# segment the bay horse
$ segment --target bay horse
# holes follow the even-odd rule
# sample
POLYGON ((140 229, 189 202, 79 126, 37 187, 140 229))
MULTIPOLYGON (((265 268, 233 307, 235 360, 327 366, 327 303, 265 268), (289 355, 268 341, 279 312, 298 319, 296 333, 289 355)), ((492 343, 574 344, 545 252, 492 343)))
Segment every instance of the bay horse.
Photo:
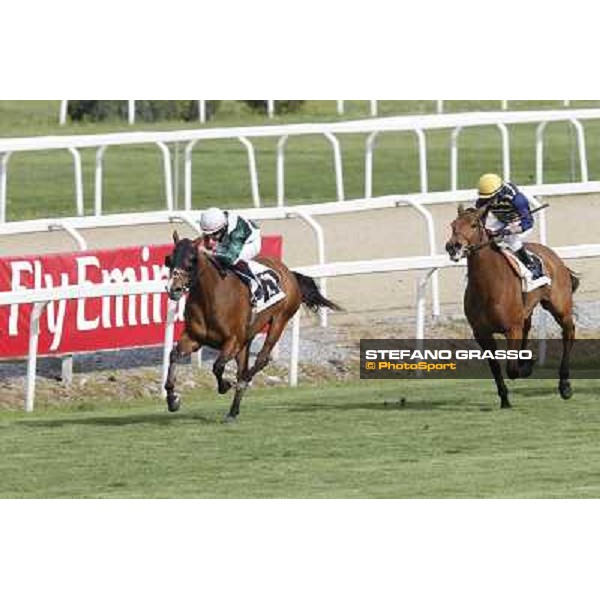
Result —
POLYGON ((237 364, 237 373, 234 398, 225 421, 234 421, 239 414, 241 401, 245 391, 255 375, 267 366, 273 348, 281 336, 287 323, 303 303, 314 312, 323 306, 333 310, 342 310, 339 306, 323 296, 312 278, 290 270, 280 261, 274 258, 260 257, 256 260, 271 269, 285 294, 285 298, 253 316, 248 288, 231 269, 224 269, 218 262, 203 251, 203 238, 191 239, 181 238, 175 230, 173 236, 174 248, 171 254, 165 258, 165 264, 169 269, 168 295, 173 300, 178 300, 189 290, 184 313, 185 323, 184 330, 170 354, 170 362, 165 386, 168 411, 174 412, 180 409, 180 400, 175 391, 175 373, 177 360, 207 345, 220 351, 213 365, 219 393, 226 394, 234 384, 222 377, 226 364, 235 357, 237 364), (268 333, 252 367, 248 368, 252 339, 267 326, 268 333))
MULTIPOLYGON (((522 292, 521 281, 486 230, 483 221, 486 209, 464 209, 459 205, 458 216, 451 224, 452 234, 445 248, 452 260, 457 261, 467 256, 468 281, 464 297, 464 309, 475 338, 483 349, 495 351, 497 347, 493 334, 501 334, 506 337, 508 350, 522 350, 526 348, 534 308, 539 304, 551 314, 562 330, 563 350, 559 373, 558 391, 564 400, 573 396, 569 376, 569 359, 575 336, 575 326, 573 316, 573 295, 580 283, 578 278, 550 248, 539 244, 529 243, 524 245, 541 258, 552 283, 527 293, 522 292)), ((487 359, 495 380, 502 408, 511 408, 499 361, 493 359, 487 359)), ((513 359, 507 361, 507 374, 510 379, 532 375, 532 361, 513 359)))

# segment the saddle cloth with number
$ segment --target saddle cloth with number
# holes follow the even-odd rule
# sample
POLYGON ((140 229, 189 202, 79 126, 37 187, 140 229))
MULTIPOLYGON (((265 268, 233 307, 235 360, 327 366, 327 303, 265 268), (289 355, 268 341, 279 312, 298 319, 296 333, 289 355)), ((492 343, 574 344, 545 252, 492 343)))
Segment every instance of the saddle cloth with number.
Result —
POLYGON ((526 293, 534 290, 545 285, 551 285, 551 280, 547 273, 543 260, 540 257, 528 250, 529 254, 534 258, 532 259, 540 263, 543 275, 537 279, 534 280, 530 271, 514 254, 507 249, 501 249, 501 251, 515 273, 520 277, 522 284, 522 291, 526 293))
POLYGON ((285 298, 286 294, 282 289, 279 274, 273 269, 256 261, 252 260, 247 262, 248 265, 254 275, 260 282, 263 293, 263 297, 254 308, 254 313, 259 313, 285 298))

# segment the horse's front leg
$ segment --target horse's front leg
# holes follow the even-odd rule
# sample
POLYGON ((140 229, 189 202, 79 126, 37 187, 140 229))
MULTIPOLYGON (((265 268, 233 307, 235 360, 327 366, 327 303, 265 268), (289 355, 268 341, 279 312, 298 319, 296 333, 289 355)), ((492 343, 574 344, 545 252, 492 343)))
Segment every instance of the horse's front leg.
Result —
MULTIPOLYGON (((512 351, 519 351, 522 349, 523 339, 523 328, 519 327, 515 327, 507 332, 506 336, 507 340, 507 350, 512 351)), ((509 358, 507 361, 507 376, 512 380, 519 378, 521 375, 521 364, 519 358, 509 358)))
MULTIPOLYGON (((501 408, 511 408, 511 405, 508 399, 508 390, 505 384, 500 363, 495 359, 489 358, 488 363, 491 370, 497 386, 497 390, 501 401, 501 408)), ((496 340, 492 336, 492 334, 486 335, 475 333, 475 337, 483 350, 490 350, 495 353, 497 346, 496 340)))
POLYGON ((186 356, 199 349, 200 345, 197 341, 191 339, 185 330, 181 337, 170 353, 170 359, 168 372, 164 387, 166 394, 167 405, 170 412, 174 412, 178 411, 181 405, 180 398, 175 392, 175 388, 176 378, 175 374, 177 361, 186 356))
POLYGON ((232 383, 224 378, 223 375, 226 364, 241 350, 241 345, 235 336, 227 340, 221 349, 220 353, 213 365, 213 373, 217 381, 219 395, 227 393, 232 386, 232 383))

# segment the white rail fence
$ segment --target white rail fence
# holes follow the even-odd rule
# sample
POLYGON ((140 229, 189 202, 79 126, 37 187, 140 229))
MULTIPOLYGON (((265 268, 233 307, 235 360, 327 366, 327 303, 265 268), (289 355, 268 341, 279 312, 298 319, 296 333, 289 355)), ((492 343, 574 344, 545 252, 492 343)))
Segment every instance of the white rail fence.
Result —
MULTIPOLYGON (((312 232, 318 264, 325 265, 328 256, 325 233, 322 226, 314 217, 345 214, 381 209, 408 207, 419 215, 423 222, 424 242, 431 257, 438 253, 438 242, 436 238, 434 217, 427 207, 430 205, 472 201, 475 195, 475 190, 458 190, 449 192, 439 192, 411 195, 394 195, 348 201, 270 208, 241 209, 240 213, 247 217, 258 221, 281 220, 296 218, 302 221, 312 232)), ((85 230, 111 227, 185 223, 198 233, 201 211, 160 211, 155 212, 108 215, 96 217, 79 217, 13 222, 0 224, 0 235, 12 235, 62 230, 73 240, 78 250, 88 250, 84 234, 85 230)), ((600 192, 600 182, 587 182, 579 184, 552 184, 522 187, 532 198, 535 207, 541 204, 540 198, 546 198, 558 195, 600 192)), ((435 272, 431 280, 432 316, 440 316, 439 287, 439 275, 435 272)), ((548 228, 545 211, 538 214, 540 243, 547 244, 548 228)), ((324 294, 327 288, 327 276, 321 276, 319 282, 324 294)), ((323 310, 320 314, 321 326, 327 326, 327 313, 323 310)))
POLYGON ((79 136, 55 136, 28 138, 0 138, 0 223, 6 222, 7 186, 10 157, 17 152, 68 150, 73 158, 75 184, 75 215, 84 216, 83 173, 80 149, 96 148, 96 162, 94 174, 94 216, 101 216, 103 209, 104 157, 109 147, 145 144, 156 144, 162 155, 166 210, 173 211, 175 207, 173 164, 169 143, 185 143, 184 158, 184 209, 192 210, 192 188, 193 150, 199 142, 210 140, 237 140, 246 149, 250 179, 250 192, 254 208, 260 208, 262 203, 254 143, 255 139, 274 138, 278 139, 276 155, 276 185, 277 207, 286 206, 285 179, 285 150, 288 139, 293 136, 321 135, 328 141, 332 150, 337 202, 346 201, 341 145, 338 136, 345 134, 366 134, 364 198, 373 197, 373 166, 377 138, 381 133, 398 132, 413 132, 418 145, 420 192, 427 193, 429 189, 428 156, 426 132, 450 128, 450 150, 451 156, 450 175, 451 189, 455 190, 459 184, 458 174, 459 142, 460 133, 466 128, 495 126, 500 132, 503 162, 503 177, 510 179, 511 155, 509 125, 537 123, 535 138, 536 158, 536 184, 543 184, 545 133, 548 123, 569 122, 576 133, 580 183, 588 183, 589 171, 584 123, 589 120, 600 120, 600 109, 569 109, 549 111, 468 113, 427 115, 416 115, 330 123, 281 125, 160 132, 132 132, 79 136))
MULTIPOLYGON (((0 293, 0 306, 24 304, 33 304, 30 320, 29 347, 24 409, 30 413, 34 408, 37 359, 40 317, 47 305, 51 302, 63 300, 135 295, 159 293, 164 292, 165 281, 78 285, 32 290, 21 290, 0 293)), ((425 332, 425 292, 427 281, 433 273, 440 269, 461 266, 465 264, 451 262, 446 255, 434 255, 364 261, 342 262, 300 267, 295 269, 312 277, 331 277, 406 271, 427 271, 417 285, 416 296, 416 319, 415 337, 423 340, 425 332)), ((298 374, 300 339, 300 311, 293 317, 292 328, 292 343, 290 356, 289 381, 290 386, 296 386, 298 382, 298 374)), ((169 353, 173 344, 176 303, 169 300, 165 330, 161 387, 165 382, 168 369, 169 353)), ((595 258, 600 256, 600 244, 583 245, 554 248, 558 255, 565 259, 595 258)))

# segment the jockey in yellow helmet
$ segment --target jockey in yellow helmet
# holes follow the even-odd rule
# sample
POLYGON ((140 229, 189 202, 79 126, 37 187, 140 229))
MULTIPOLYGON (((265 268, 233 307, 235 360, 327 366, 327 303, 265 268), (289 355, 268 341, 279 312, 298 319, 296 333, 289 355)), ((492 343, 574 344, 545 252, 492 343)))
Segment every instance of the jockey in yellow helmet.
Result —
POLYGON ((532 273, 533 279, 537 279, 543 276, 540 264, 528 253, 523 244, 523 240, 532 232, 534 221, 530 208, 530 199, 511 182, 504 182, 497 174, 489 173, 481 176, 478 183, 478 198, 476 208, 486 207, 485 227, 496 240, 497 245, 510 249, 532 273))

